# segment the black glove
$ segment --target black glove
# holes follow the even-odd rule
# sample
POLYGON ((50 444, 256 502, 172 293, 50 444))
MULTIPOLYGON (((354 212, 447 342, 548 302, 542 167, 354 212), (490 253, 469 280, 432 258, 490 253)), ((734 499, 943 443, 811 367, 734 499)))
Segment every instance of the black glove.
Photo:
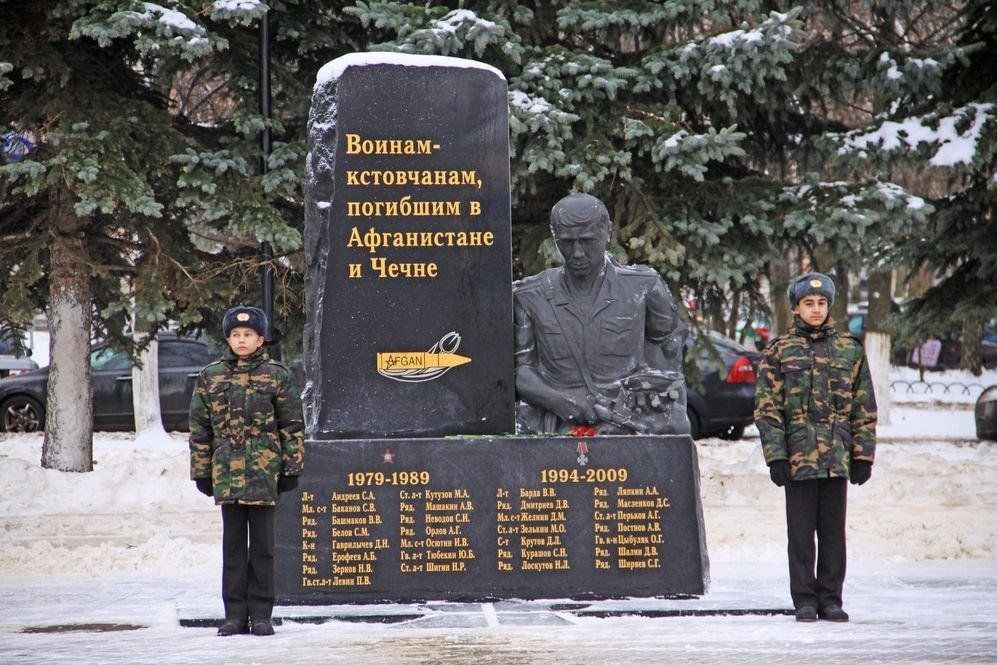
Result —
POLYGON ((299 480, 297 476, 291 476, 281 475, 278 480, 277 487, 278 493, 283 493, 297 488, 299 480))
POLYGON ((788 484, 790 480, 789 473, 789 468, 788 461, 784 459, 776 460, 769 465, 770 477, 773 483, 777 486, 782 487, 788 484))
POLYGON ((872 463, 864 460, 852 460, 849 479, 852 484, 861 485, 868 481, 870 479, 872 470, 872 463))
POLYGON ((213 496, 213 484, 211 478, 199 478, 194 480, 198 491, 207 496, 213 496))

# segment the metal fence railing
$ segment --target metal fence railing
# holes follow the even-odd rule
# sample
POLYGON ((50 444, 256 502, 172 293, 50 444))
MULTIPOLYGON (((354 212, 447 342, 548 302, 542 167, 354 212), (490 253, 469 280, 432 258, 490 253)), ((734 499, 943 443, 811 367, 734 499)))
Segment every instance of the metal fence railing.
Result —
POLYGON ((893 380, 891 384, 891 391, 895 394, 899 393, 905 395, 923 395, 940 396, 944 395, 965 396, 979 395, 984 390, 984 385, 976 382, 966 383, 957 381, 953 382, 893 380))

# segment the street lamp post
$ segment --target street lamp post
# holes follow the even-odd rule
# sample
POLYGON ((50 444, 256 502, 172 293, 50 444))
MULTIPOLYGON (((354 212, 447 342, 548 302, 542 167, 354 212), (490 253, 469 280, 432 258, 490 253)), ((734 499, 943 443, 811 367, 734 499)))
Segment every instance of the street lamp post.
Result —
MULTIPOLYGON (((261 132, 260 176, 265 176, 268 171, 268 158, 271 152, 271 130, 269 122, 271 115, 270 64, 269 41, 269 10, 261 18, 259 37, 259 94, 260 112, 265 124, 261 132)), ((267 337, 271 355, 279 360, 280 354, 274 323, 274 287, 273 250, 270 242, 264 241, 260 244, 263 263, 261 271, 262 308, 267 317, 269 328, 267 337)))

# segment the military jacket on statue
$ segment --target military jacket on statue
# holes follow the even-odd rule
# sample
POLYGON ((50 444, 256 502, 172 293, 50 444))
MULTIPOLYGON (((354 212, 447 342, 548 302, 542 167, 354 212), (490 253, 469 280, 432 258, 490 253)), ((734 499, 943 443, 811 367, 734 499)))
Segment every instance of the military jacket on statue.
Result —
POLYGON ((227 357, 209 365, 200 372, 192 397, 189 416, 191 479, 212 478, 215 502, 219 504, 238 503, 252 505, 275 505, 278 475, 296 476, 302 472, 304 451, 302 412, 300 398, 289 369, 272 359, 261 349, 243 361, 230 352, 227 357))
POLYGON ((852 459, 873 462, 875 449, 876 404, 871 377, 861 344, 853 338, 838 332, 830 319, 819 329, 809 328, 797 317, 795 330, 775 339, 765 348, 758 370, 754 418, 760 433, 766 463, 788 458, 792 481, 832 477, 848 477, 852 459))

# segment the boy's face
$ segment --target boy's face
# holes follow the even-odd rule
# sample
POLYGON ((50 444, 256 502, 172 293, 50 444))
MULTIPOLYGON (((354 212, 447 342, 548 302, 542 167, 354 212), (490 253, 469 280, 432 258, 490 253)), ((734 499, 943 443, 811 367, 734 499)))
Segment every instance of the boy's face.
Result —
POLYGON ((827 298, 823 295, 813 294, 805 296, 799 300, 797 306, 792 309, 793 313, 798 315, 807 325, 816 328, 823 324, 827 318, 829 306, 827 298))
POLYGON ((237 326, 231 330, 227 342, 234 354, 240 358, 245 358, 250 356, 258 350, 263 344, 265 339, 254 330, 247 327, 237 326))

